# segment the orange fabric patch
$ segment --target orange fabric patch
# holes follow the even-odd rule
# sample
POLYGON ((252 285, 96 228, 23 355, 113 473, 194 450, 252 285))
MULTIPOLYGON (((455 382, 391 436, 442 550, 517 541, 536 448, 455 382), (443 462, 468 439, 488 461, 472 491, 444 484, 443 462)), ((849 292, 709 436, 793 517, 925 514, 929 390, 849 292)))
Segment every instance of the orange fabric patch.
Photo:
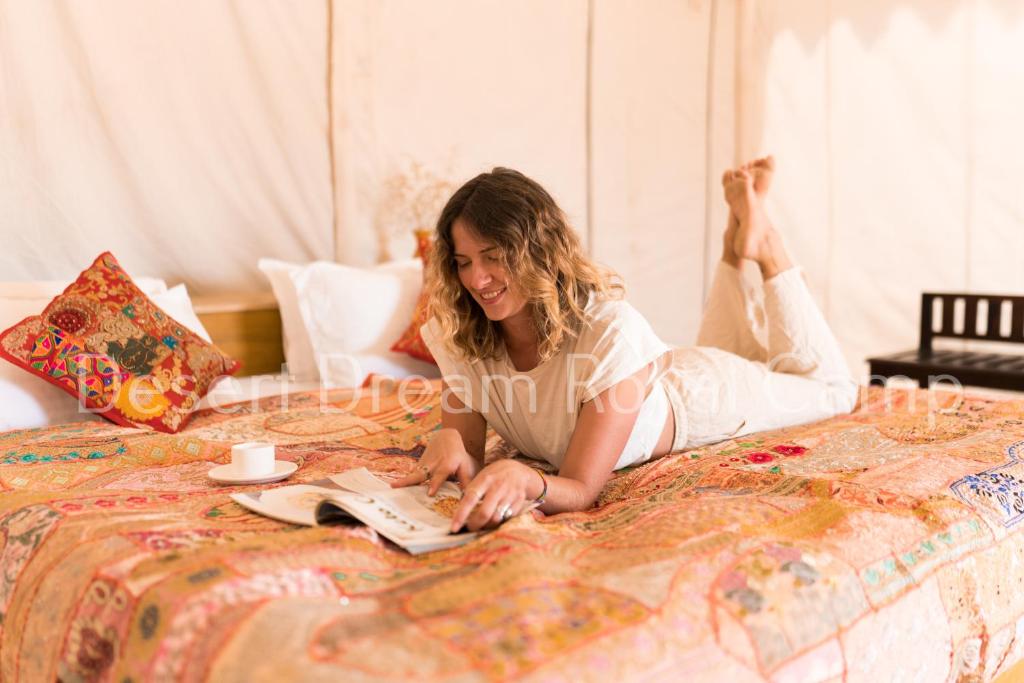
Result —
POLYGON ((431 231, 423 230, 415 231, 417 243, 416 256, 422 260, 424 265, 424 287, 417 302, 411 323, 396 342, 390 347, 391 351, 407 354, 413 357, 436 365, 436 362, 420 335, 420 328, 426 323, 430 316, 428 308, 429 300, 429 293, 426 287, 427 277, 431 247, 431 231))

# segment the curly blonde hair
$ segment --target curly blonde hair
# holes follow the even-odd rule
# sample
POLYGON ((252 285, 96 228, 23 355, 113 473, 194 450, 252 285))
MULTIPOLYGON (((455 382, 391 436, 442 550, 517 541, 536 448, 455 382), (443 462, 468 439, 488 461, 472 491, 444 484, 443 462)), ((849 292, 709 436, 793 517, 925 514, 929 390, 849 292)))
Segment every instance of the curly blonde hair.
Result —
POLYGON ((577 235, 552 197, 536 182, 514 170, 498 167, 467 182, 453 194, 440 214, 430 260, 429 285, 431 289, 429 312, 437 318, 443 336, 459 354, 470 360, 501 357, 503 345, 499 325, 490 320, 460 281, 455 260, 452 226, 459 217, 481 238, 497 246, 504 266, 526 298, 538 334, 540 362, 555 355, 566 340, 577 337, 585 322, 584 310, 592 293, 609 298, 621 298, 625 288, 615 273, 592 262, 584 253, 577 235))

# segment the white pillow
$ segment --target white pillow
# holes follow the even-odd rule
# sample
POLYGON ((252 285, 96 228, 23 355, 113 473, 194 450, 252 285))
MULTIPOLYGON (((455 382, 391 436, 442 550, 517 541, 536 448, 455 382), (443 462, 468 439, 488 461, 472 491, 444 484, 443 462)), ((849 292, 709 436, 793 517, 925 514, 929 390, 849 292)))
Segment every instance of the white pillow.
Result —
MULTIPOLYGON (((75 397, 3 359, 0 359, 0 431, 34 428, 85 420, 103 420, 98 416, 82 409, 75 397)), ((28 317, 39 314, 54 297, 61 293, 68 284, 38 283, 0 283, 0 332, 28 317), (33 298, 27 295, 35 290, 39 295, 33 298), (5 296, 9 291, 13 296, 5 296)), ((168 290, 163 281, 150 278, 132 279, 164 312, 209 342, 209 336, 194 312, 184 283, 168 290), (161 293, 151 293, 154 288, 161 293)))
POLYGON ((343 387, 360 386, 370 371, 400 377, 416 374, 428 377, 439 377, 437 366, 389 350, 410 323, 422 288, 422 261, 414 258, 384 264, 371 268, 359 268, 326 262, 317 262, 291 270, 289 274, 297 300, 298 308, 312 351, 312 358, 319 371, 321 383, 327 387, 343 387))
POLYGON ((298 297, 291 279, 291 273, 302 270, 305 266, 263 257, 258 262, 258 268, 267 276, 277 301, 282 323, 282 339, 288 372, 298 382, 316 381, 319 376, 311 343, 299 310, 298 297))

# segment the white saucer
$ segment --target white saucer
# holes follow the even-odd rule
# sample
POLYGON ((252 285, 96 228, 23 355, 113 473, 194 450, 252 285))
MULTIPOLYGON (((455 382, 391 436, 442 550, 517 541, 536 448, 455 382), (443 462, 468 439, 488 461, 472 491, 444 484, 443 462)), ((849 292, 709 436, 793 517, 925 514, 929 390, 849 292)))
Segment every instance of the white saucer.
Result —
POLYGON ((240 477, 235 474, 233 466, 229 463, 212 468, 208 472, 208 477, 216 482, 228 484, 254 484, 269 483, 285 479, 297 470, 298 465, 290 461, 276 460, 274 471, 270 474, 253 477, 240 477))

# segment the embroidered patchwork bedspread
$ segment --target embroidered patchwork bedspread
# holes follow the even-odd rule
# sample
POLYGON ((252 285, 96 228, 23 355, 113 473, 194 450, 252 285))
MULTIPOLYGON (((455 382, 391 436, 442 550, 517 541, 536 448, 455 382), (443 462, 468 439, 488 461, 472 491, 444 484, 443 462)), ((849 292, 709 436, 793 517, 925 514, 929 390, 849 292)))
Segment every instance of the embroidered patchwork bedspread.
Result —
POLYGON ((362 527, 303 528, 244 512, 226 494, 258 487, 221 487, 205 479, 208 468, 228 461, 230 443, 257 439, 277 442, 279 456, 302 465, 289 485, 361 465, 387 477, 411 470, 427 435, 440 422, 438 383, 407 404, 336 392, 324 411, 317 393, 265 400, 229 415, 203 413, 178 436, 92 423, 0 434, 0 676, 3 681, 361 681, 850 680, 990 680, 1024 658, 1024 403, 870 389, 853 415, 677 454, 619 474, 606 488, 596 508, 582 513, 516 518, 499 530, 461 548, 412 557, 362 527))

